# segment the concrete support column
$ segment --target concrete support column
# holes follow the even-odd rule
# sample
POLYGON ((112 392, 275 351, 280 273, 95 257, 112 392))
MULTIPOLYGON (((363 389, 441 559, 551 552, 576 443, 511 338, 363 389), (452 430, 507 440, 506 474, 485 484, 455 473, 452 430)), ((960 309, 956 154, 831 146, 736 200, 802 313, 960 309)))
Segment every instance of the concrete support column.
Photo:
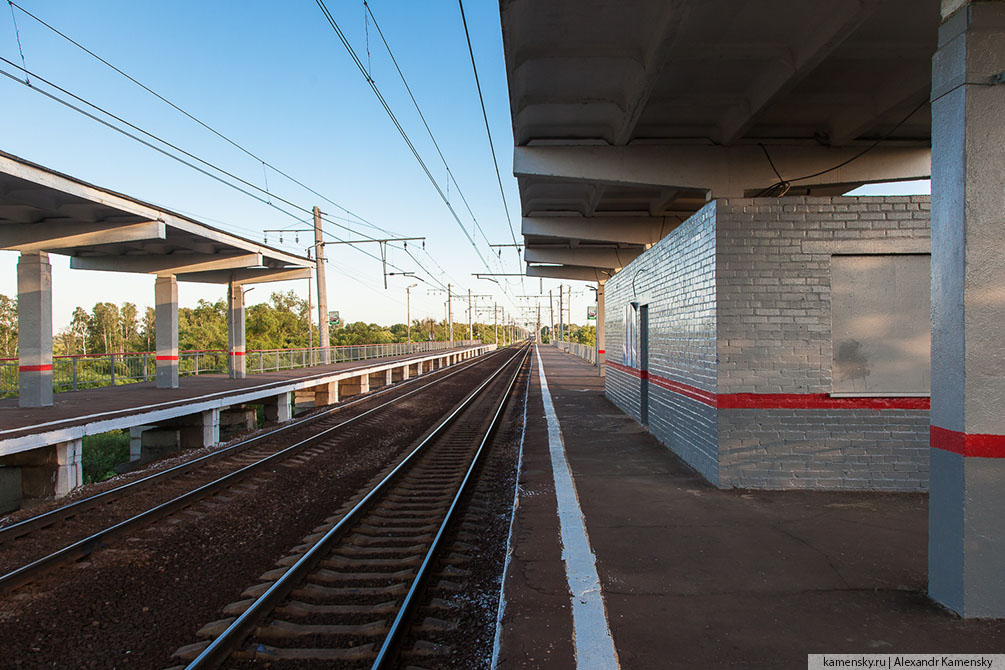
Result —
POLYGON ((995 85, 994 76, 1005 70, 1005 0, 967 3, 943 20, 939 33, 939 47, 933 59, 932 96, 932 289, 931 462, 929 554, 929 593, 934 599, 966 617, 1005 617, 1005 513, 1005 411, 1005 358, 1002 354, 1002 335, 1005 322, 1005 256, 1002 252, 1005 216, 1005 85, 995 85))
POLYGON ((18 316, 19 396, 19 407, 36 407, 51 406, 53 402, 51 266, 46 252, 22 252, 17 263, 18 316))
POLYGON ((242 285, 230 282, 228 292, 228 355, 229 377, 233 379, 243 379, 246 375, 246 354, 244 292, 242 285))
POLYGON ((74 489, 82 485, 82 439, 77 439, 55 445, 56 459, 56 472, 54 486, 54 494, 57 498, 67 495, 74 489))
POLYGON ((264 404, 265 419, 268 424, 280 424, 292 420, 292 408, 291 393, 285 392, 266 400, 264 404))
POLYGON ((605 281, 598 281, 597 300, 596 342, 596 358, 599 375, 603 377, 606 371, 605 330, 605 281))
POLYGON ((176 277, 171 275, 157 277, 155 285, 155 328, 156 350, 156 388, 177 388, 179 384, 178 361, 178 293, 176 277))
POLYGON ((206 447, 215 445, 220 442, 220 409, 212 409, 201 412, 202 434, 202 442, 201 446, 206 447))

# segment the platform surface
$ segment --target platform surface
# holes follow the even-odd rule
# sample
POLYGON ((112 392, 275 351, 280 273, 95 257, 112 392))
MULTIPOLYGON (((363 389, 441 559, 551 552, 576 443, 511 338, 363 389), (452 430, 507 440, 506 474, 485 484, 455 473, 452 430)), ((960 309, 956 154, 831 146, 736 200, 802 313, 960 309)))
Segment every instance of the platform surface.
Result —
POLYGON ((195 402, 203 398, 280 387, 357 369, 362 369, 400 361, 447 355, 478 347, 458 347, 458 348, 336 363, 303 368, 250 374, 245 379, 231 379, 225 374, 210 374, 180 377, 180 387, 172 389, 157 389, 153 381, 74 391, 55 393, 53 406, 38 408, 19 408, 17 397, 0 399, 0 441, 26 435, 56 424, 61 428, 78 425, 91 421, 94 415, 101 415, 104 420, 137 412, 141 408, 167 408, 195 402))
MULTIPOLYGON (((1005 621, 962 620, 927 599, 927 499, 926 495, 837 492, 720 490, 707 483, 603 396, 603 381, 591 365, 546 345, 540 352, 599 575, 611 634, 622 668, 805 668, 809 653, 1005 653, 1005 621)), ((565 573, 541 389, 535 361, 530 393, 519 497, 505 586, 498 668, 575 668, 570 591, 565 573)))

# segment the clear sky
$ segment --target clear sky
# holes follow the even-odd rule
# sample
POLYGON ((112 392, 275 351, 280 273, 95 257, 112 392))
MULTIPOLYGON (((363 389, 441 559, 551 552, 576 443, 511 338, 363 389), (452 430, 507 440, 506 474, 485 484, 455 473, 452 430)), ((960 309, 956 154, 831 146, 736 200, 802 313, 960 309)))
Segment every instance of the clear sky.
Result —
MULTIPOLYGON (((18 0, 22 6, 261 157, 363 218, 400 236, 424 236, 427 254, 414 253, 436 280, 492 297, 512 313, 517 304, 537 304, 514 296, 558 290, 559 281, 508 279, 509 297, 495 284, 471 276, 486 270, 314 2, 215 1, 155 3, 120 0, 18 0)), ((305 227, 285 215, 47 99, 22 85, 0 76, 0 149, 54 169, 188 215, 204 222, 260 241, 266 228, 305 227)), ((487 141, 457 3, 453 0, 371 0, 370 5, 478 222, 492 244, 511 242, 487 141)), ((235 174, 307 209, 317 203, 334 219, 346 213, 298 187, 135 86, 19 11, 0 13, 0 57, 22 63, 14 26, 15 17, 27 69, 235 174)), ((452 182, 446 189, 446 171, 418 118, 372 23, 365 22, 363 1, 329 0, 329 9, 362 59, 494 272, 522 272, 514 250, 505 248, 500 262, 475 227, 452 182)), ((512 137, 497 2, 469 0, 465 7, 514 230, 519 240, 519 199, 512 171, 512 137)), ((328 307, 339 310, 344 321, 404 322, 406 277, 391 277, 384 291, 380 263, 349 247, 329 245, 328 307)), ((53 255, 54 327, 66 326, 75 305, 89 307, 98 300, 152 304, 153 276, 68 270, 68 258, 53 255)), ((401 251, 391 249, 389 261, 430 279, 412 291, 413 318, 443 315, 444 296, 428 290, 436 283, 401 251)), ((181 305, 224 297, 221 285, 181 284, 181 305)), ((0 294, 16 295, 16 252, 0 252, 0 294)), ((573 322, 582 323, 594 293, 581 282, 573 282, 573 322)), ((307 281, 261 285, 248 301, 261 302, 271 290, 295 290, 306 297, 307 281)), ((269 237, 269 243, 303 254, 309 235, 287 234, 269 237)), ((328 225, 339 236, 381 235, 349 216, 350 233, 328 225)), ((921 192, 927 186, 915 184, 870 192, 921 192)), ((455 302, 455 321, 466 321, 463 302, 455 302)))
MULTIPOLYGON (((22 6, 262 158, 370 222, 402 236, 424 236, 428 256, 415 249, 416 258, 443 283, 452 282, 461 293, 490 294, 508 310, 530 301, 504 296, 497 285, 470 275, 487 271, 314 2, 194 2, 153 3, 112 0, 89 2, 20 0, 22 6)), ((0 78, 4 121, 0 126, 0 149, 76 177, 151 202, 260 241, 266 228, 305 227, 287 216, 116 133, 8 79, 0 78)), ((488 145, 457 3, 373 0, 369 3, 477 220, 492 243, 511 242, 488 145)), ((19 11, 14 10, 27 69, 233 173, 307 209, 317 204, 334 219, 347 214, 270 170, 151 96, 19 11)), ((365 22, 363 2, 331 0, 328 5, 495 273, 520 271, 515 250, 504 249, 501 263, 475 228, 453 182, 446 188, 446 171, 414 110, 372 23, 365 22)), ((514 229, 519 236, 519 200, 512 168, 512 138, 497 4, 469 1, 465 7, 514 229)), ((328 304, 348 321, 404 322, 406 277, 391 277, 384 291, 380 263, 349 247, 329 245, 328 304)), ((96 300, 152 304, 153 276, 68 270, 68 258, 53 255, 54 327, 66 326, 75 305, 91 306, 96 300)), ((420 283, 412 292, 413 317, 443 315, 444 295, 428 291, 434 282, 420 283)), ((6 7, 0 18, 0 56, 21 64, 13 20, 6 7)), ((223 286, 185 283, 179 287, 182 306, 224 297, 223 286)), ((0 294, 16 295, 16 252, 0 252, 0 294)), ((262 285, 249 301, 265 300, 272 288, 307 294, 307 281, 262 285)), ((269 237, 270 244, 304 253, 309 235, 286 235, 269 237)), ((593 293, 578 282, 574 302, 580 323, 593 293)), ((421 270, 403 251, 390 249, 388 260, 406 270, 421 270)), ((354 220, 352 237, 383 234, 354 220)), ((455 321, 466 321, 463 302, 455 302, 455 321)), ((524 292, 519 279, 510 279, 512 297, 524 292)), ((538 293, 539 281, 527 279, 526 293, 538 293)), ((346 238, 350 233, 328 225, 330 231, 346 238)), ((557 289, 558 282, 544 281, 544 289, 557 289)))

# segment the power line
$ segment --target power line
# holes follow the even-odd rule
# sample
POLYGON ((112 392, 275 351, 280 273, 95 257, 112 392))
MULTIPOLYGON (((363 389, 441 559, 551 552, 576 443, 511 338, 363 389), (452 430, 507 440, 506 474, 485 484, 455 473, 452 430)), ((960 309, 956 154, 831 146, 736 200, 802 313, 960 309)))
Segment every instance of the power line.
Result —
POLYGON ((462 200, 477 229, 487 244, 491 244, 473 212, 451 169, 403 73, 381 29, 366 0, 363 3, 366 12, 373 23, 384 46, 423 124, 447 172, 448 184, 449 189, 449 181, 453 181, 462 200))
POLYGON ((403 139, 438 194, 448 209, 486 269, 491 269, 468 231, 465 227, 424 161, 405 130, 398 120, 350 43, 326 6, 323 0, 315 0, 318 6, 372 90, 386 113, 403 139))
MULTIPOLYGON (((19 5, 9 0, 12 10, 12 15, 15 7, 26 15, 136 85, 248 156, 261 163, 263 168, 267 167, 335 207, 358 219, 365 224, 383 232, 393 235, 395 234, 370 222, 322 194, 259 156, 157 92, 48 23, 19 5)), ((267 178, 266 174, 266 188, 264 192, 268 193, 267 178)), ((45 82, 52 86, 51 82, 45 82)), ((22 69, 27 74, 27 70, 22 69)))
POLYGON ((492 137, 485 104, 469 32, 467 24, 462 0, 458 0, 461 17, 473 72, 481 108, 498 184, 504 207, 507 222, 513 243, 517 244, 507 200, 505 194, 500 171, 492 137))

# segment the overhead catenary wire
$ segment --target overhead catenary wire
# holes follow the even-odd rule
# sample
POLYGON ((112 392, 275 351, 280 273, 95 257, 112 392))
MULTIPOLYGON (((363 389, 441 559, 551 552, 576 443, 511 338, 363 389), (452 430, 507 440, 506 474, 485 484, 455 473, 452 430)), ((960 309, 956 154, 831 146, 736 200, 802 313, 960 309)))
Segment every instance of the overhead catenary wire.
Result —
MULTIPOLYGON (((269 193, 264 189, 225 170, 187 151, 77 95, 59 86, 34 72, 25 70, 26 74, 64 94, 156 141, 210 168, 270 197, 263 197, 227 180, 128 131, 32 84, 24 81, 9 72, 0 69, 0 74, 111 129, 209 177, 299 222, 304 221, 299 216, 272 202, 272 197, 301 212, 310 213, 310 210, 284 198, 269 193)), ((378 262, 382 259, 357 245, 350 245, 359 252, 378 262)), ((24 69, 0 55, 0 61, 20 70, 24 69)), ((347 230, 352 230, 324 216, 322 220, 347 230)), ((340 242, 345 241, 328 230, 323 233, 340 242)), ((389 262, 388 266, 400 271, 405 270, 389 262)), ((423 272, 430 273, 423 266, 423 272)), ((370 237, 360 233, 364 237, 370 237)))
MULTIPOLYGON (((393 236, 395 233, 378 226, 341 205, 258 155, 156 91, 39 17, 12 1, 8 0, 13 14, 15 8, 112 70, 224 141, 261 164, 263 168, 268 168, 328 203, 354 217, 364 224, 375 229, 393 236)), ((22 68, 27 77, 29 73, 22 68)), ((18 43, 20 49, 20 37, 18 43)))
POLYGON ((404 141, 457 224, 461 229, 479 259, 487 269, 491 269, 468 230, 461 221, 456 212, 411 140, 407 132, 401 124, 345 35, 332 15, 323 0, 316 0, 316 3, 373 92, 387 115, 404 141))

